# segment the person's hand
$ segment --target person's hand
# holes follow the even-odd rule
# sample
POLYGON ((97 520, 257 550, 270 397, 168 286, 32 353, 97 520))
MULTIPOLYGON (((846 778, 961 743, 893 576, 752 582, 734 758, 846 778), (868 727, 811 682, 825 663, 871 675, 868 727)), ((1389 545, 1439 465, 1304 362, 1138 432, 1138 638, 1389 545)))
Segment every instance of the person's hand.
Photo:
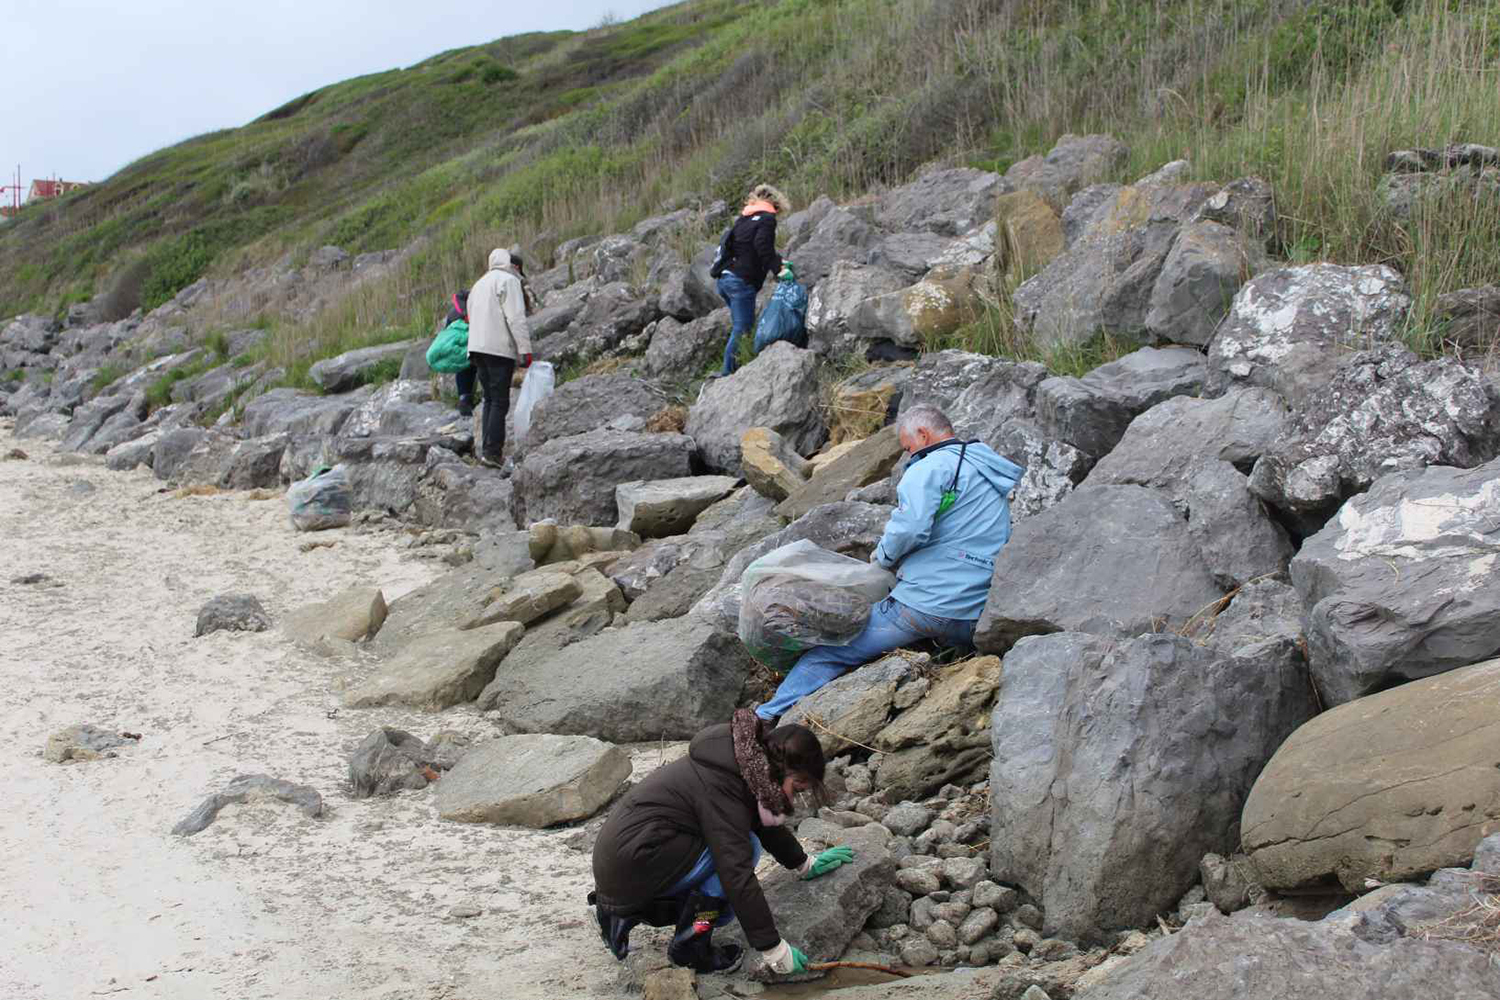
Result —
POLYGON ((803 879, 812 879, 825 874, 844 864, 852 863, 854 856, 852 848, 845 846, 836 846, 820 853, 814 857, 808 871, 804 874, 803 879))
POLYGON ((529 368, 533 363, 533 354, 528 352, 523 355, 521 366, 523 368, 529 368))
POLYGON ((795 947, 782 940, 771 950, 761 952, 761 956, 770 970, 778 974, 788 975, 806 972, 808 968, 808 957, 795 947))

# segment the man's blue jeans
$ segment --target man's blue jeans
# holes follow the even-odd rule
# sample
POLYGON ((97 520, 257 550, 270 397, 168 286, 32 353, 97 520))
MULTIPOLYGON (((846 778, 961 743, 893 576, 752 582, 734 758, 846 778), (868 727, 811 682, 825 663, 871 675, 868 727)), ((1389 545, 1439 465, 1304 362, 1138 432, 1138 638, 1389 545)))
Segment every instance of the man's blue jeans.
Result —
MULTIPOLYGON (((705 848, 692 869, 667 892, 667 897, 684 897, 695 891, 704 895, 726 900, 719 917, 715 922, 715 926, 724 926, 734 920, 734 911, 728 903, 724 888, 716 870, 710 849, 705 848)), ((763 850, 760 840, 754 834, 749 834, 753 848, 752 868, 759 863, 763 850)))
POLYGON ((730 310, 732 326, 724 354, 722 374, 727 375, 735 371, 737 342, 740 336, 749 332, 754 327, 756 294, 755 288, 732 271, 725 271, 717 281, 717 290, 730 310))
POLYGON ((971 647, 976 620, 945 618, 928 614, 909 607, 892 598, 887 598, 873 608, 864 630, 849 644, 841 646, 816 646, 804 653, 784 679, 771 699, 756 709, 758 717, 771 720, 781 716, 800 700, 854 668, 874 660, 882 654, 924 639, 934 640, 943 645, 964 648, 971 647))

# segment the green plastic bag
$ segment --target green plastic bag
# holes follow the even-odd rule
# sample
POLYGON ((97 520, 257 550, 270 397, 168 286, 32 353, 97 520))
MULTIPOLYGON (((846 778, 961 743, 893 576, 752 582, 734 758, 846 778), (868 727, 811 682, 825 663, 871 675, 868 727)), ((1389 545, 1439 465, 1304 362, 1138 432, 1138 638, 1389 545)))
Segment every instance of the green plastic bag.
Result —
POLYGON ((470 367, 468 355, 468 344, 469 326, 465 320, 457 319, 451 323, 435 337, 426 354, 427 365, 435 372, 451 374, 465 370, 470 367))

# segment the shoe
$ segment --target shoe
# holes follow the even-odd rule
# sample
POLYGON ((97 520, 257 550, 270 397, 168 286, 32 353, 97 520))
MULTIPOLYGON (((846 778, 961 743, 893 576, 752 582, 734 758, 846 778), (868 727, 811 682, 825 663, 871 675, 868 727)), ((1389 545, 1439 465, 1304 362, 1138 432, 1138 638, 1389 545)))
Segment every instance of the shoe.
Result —
POLYGON ((713 945, 712 936, 715 923, 728 907, 726 900, 696 893, 690 894, 683 902, 673 938, 667 949, 668 959, 675 965, 690 968, 700 974, 727 973, 739 968, 743 959, 743 948, 737 945, 713 945))
POLYGON ((457 409, 460 416, 465 417, 469 417, 473 415, 474 409, 474 401, 472 396, 467 394, 459 396, 457 409))
POLYGON ((481 455, 478 460, 480 465, 485 467, 503 471, 505 470, 505 464, 501 461, 486 455, 481 455))

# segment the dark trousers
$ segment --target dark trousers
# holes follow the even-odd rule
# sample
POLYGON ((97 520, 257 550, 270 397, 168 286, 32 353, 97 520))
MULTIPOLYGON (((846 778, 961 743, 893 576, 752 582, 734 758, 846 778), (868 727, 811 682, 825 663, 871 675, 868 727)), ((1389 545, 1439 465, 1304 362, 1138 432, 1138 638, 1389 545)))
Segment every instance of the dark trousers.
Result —
POLYGON ((456 390, 459 396, 473 397, 475 390, 477 374, 475 368, 471 366, 455 373, 456 390))
POLYGON ((497 462, 501 461, 505 437, 505 423, 510 401, 510 386, 516 363, 512 358, 479 353, 470 353, 469 358, 478 375, 478 379, 483 391, 483 402, 481 419, 483 456, 497 462))

